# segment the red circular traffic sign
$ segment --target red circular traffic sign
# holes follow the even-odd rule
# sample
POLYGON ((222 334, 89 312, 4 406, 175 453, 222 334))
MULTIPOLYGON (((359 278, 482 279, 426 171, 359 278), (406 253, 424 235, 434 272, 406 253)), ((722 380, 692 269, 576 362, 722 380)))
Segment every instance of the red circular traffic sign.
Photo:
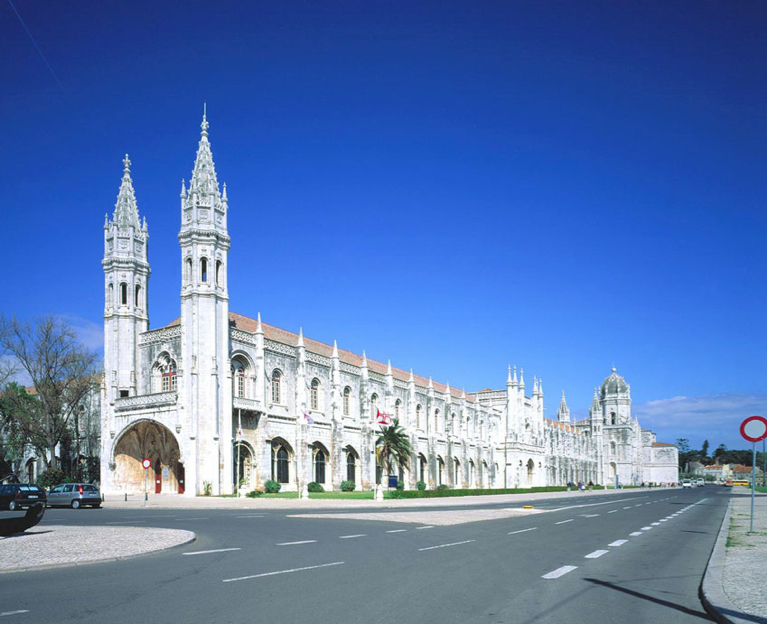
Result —
POLYGON ((755 443, 767 438, 767 419, 761 416, 756 415, 747 418, 743 421, 740 427, 740 432, 743 438, 750 442, 755 443))
POLYGON ((144 469, 149 469, 151 466, 151 460, 147 458, 144 458, 142 462, 142 465, 144 469))

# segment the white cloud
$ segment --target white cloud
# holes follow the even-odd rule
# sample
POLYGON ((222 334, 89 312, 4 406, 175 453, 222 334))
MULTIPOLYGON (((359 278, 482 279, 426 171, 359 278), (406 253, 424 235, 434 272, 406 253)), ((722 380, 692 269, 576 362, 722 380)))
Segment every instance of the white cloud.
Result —
POLYGON ((700 448, 704 440, 708 439, 711 450, 723 443, 730 449, 745 449, 751 447, 749 443, 741 437, 739 430, 741 422, 748 416, 767 413, 767 396, 759 395, 728 393, 729 394, 707 395, 694 397, 680 396, 650 401, 642 405, 636 403, 632 407, 632 414, 638 418, 642 428, 656 431, 658 441, 673 442, 678 438, 688 438, 692 448, 700 448))
POLYGON ((104 334, 104 326, 83 318, 75 316, 63 315, 57 315, 57 318, 66 323, 75 329, 79 341, 86 347, 90 349, 99 351, 103 350, 104 334))

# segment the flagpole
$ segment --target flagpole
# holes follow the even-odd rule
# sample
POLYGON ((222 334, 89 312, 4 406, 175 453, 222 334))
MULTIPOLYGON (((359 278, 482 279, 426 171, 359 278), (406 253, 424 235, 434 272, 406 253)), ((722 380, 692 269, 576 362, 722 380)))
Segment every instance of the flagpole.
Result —
POLYGON ((237 465, 236 476, 235 493, 238 498, 239 496, 240 479, 241 461, 241 438, 242 434, 241 419, 241 409, 238 409, 238 425, 237 442, 237 465))

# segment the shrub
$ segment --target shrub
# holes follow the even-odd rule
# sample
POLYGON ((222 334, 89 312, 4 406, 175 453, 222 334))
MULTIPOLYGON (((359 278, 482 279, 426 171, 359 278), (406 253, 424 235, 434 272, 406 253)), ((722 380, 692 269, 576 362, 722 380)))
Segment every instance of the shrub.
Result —
POLYGON ((259 490, 253 490, 255 491, 247 492, 245 496, 249 498, 256 498, 263 495, 264 492, 259 490))
POLYGON ((355 482, 350 480, 345 481, 341 482, 340 487, 341 487, 341 491, 346 492, 350 492, 355 490, 355 482))
POLYGON ((62 470, 49 468, 39 475, 37 481, 37 485, 46 489, 48 489, 60 483, 66 482, 66 476, 62 470))
POLYGON ((404 491, 404 485, 405 485, 403 481, 399 481, 398 480, 396 489, 399 491, 404 491))
POLYGON ((436 490, 441 491, 445 491, 449 489, 448 485, 446 484, 441 484, 437 486, 436 490))
POLYGON ((418 481, 416 485, 417 486, 417 490, 421 491, 425 491, 426 489, 426 483, 423 481, 418 481))
POLYGON ((281 490, 281 485, 279 482, 272 480, 267 480, 264 485, 264 493, 277 493, 281 490))
POLYGON ((311 493, 322 492, 324 492, 324 487, 320 484, 316 482, 310 482, 307 486, 307 491, 311 493))
POLYGON ((207 481, 203 481, 203 495, 206 496, 211 496, 212 492, 212 486, 211 482, 207 481))

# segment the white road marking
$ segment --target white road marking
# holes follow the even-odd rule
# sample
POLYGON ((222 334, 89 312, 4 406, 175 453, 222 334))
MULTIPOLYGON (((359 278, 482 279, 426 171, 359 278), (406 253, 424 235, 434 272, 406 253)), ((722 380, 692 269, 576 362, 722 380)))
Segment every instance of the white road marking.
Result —
POLYGON ((555 570, 542 576, 542 578, 547 579, 555 579, 560 577, 578 568, 575 566, 563 566, 555 570))
POLYGON ((574 519, 570 519, 566 520, 554 523, 557 525, 566 523, 574 521, 572 520, 574 519))
POLYGON ((628 540, 623 539, 621 540, 617 540, 609 544, 608 545, 612 547, 618 547, 628 542, 628 540))
POLYGON ((238 547, 234 547, 232 548, 227 548, 210 550, 202 551, 189 552, 181 553, 185 556, 195 555, 216 553, 232 551, 238 551, 242 549, 238 547))
POLYGON ((352 534, 354 535, 349 535, 339 536, 339 539, 349 539, 361 537, 365 537, 367 535, 365 534, 352 534))
POLYGON ((634 505, 634 507, 638 507, 642 505, 640 504, 636 504, 638 505, 634 505))
POLYGON ((252 575, 228 579, 223 579, 222 582, 226 583, 251 579, 256 578, 285 574, 295 572, 341 565, 346 562, 334 562, 332 563, 324 564, 299 568, 252 575))
POLYGON ((593 559, 598 558, 605 554, 609 552, 608 550, 597 550, 585 556, 584 558, 591 558, 593 559))
POLYGON ((509 534, 509 535, 521 533, 530 531, 535 530, 538 528, 536 527, 531 527, 533 528, 522 529, 524 530, 519 530, 507 533, 509 534))
POLYGON ((0 617, 19 614, 26 613, 30 612, 28 611, 30 610, 16 610, 14 611, 0 612, 0 617))
POLYGON ((646 526, 641 528, 641 531, 647 531, 652 530, 653 527, 649 526, 646 526))
POLYGON ((206 517, 194 517, 192 518, 175 518, 176 521, 193 520, 207 520, 210 518, 206 517))
POLYGON ((404 529, 398 529, 396 530, 387 530, 386 533, 394 533, 405 532, 408 530, 404 529))
POLYGON ((620 510, 615 509, 617 510, 614 510, 607 512, 609 514, 618 512, 620 510))
POLYGON ((652 525, 650 526, 660 526, 660 522, 654 522, 650 524, 652 525))
POLYGON ((235 517, 237 518, 256 518, 265 517, 265 514, 254 514, 252 515, 239 515, 235 517))
POLYGON ((622 508, 625 510, 632 508, 630 507, 632 506, 627 506, 622 508))
POLYGON ((279 546, 296 545, 312 543, 316 543, 318 541, 316 540, 303 540, 305 541, 300 541, 281 543, 280 543, 275 544, 279 546))
POLYGON ((597 517, 601 514, 582 514, 582 517, 589 518, 597 517))
POLYGON ((668 521, 668 518, 664 518, 659 520, 661 521, 659 522, 664 522, 668 521))
POLYGON ((634 537, 642 535, 642 533, 640 532, 633 532, 629 534, 631 535, 630 536, 634 537))
POLYGON ((466 541, 445 544, 429 547, 417 549, 420 551, 423 551, 441 548, 465 544, 470 543, 476 540, 466 540, 466 541))
POLYGON ((428 526, 423 526, 415 527, 416 530, 421 530, 434 528, 434 525, 426 525, 428 526))
POLYGON ((133 521, 122 521, 106 522, 105 524, 109 525, 126 524, 130 524, 143 523, 147 521, 141 520, 135 520, 133 521))
POLYGON ((614 504, 618 502, 625 502, 633 499, 625 499, 611 500, 597 503, 585 504, 581 504, 552 509, 548 511, 559 511, 580 508, 595 506, 605 505, 610 504, 614 504))

